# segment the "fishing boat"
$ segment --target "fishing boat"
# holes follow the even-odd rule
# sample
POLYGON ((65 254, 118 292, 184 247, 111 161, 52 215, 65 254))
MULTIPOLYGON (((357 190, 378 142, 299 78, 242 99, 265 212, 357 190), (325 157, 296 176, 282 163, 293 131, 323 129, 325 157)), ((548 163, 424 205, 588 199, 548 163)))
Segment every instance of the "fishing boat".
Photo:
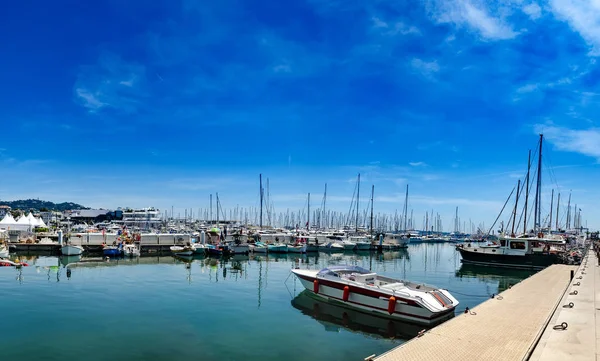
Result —
POLYGON ((368 312, 376 313, 382 316, 427 325, 435 324, 453 317, 455 309, 459 303, 447 290, 383 276, 357 266, 346 265, 328 267, 321 270, 309 270, 293 269, 292 272, 296 275, 307 290, 315 295, 334 302, 338 302, 346 306, 368 312))
POLYGON ((123 246, 123 253, 125 257, 136 257, 140 256, 140 249, 133 244, 127 244, 123 246))
MULTIPOLYGON (((393 233, 389 233, 384 236, 383 240, 383 244, 391 246, 393 248, 407 248, 409 243, 415 239, 409 235, 403 234, 393 233)), ((419 236, 419 240, 423 240, 419 236)))
POLYGON ((191 256, 194 252, 193 248, 191 247, 185 246, 187 247, 181 246, 171 246, 170 248, 171 252, 175 255, 182 256, 191 256))
POLYGON ((82 246, 69 244, 66 244, 61 247, 61 254, 67 256, 75 256, 80 255, 84 252, 84 248, 82 246))
POLYGON ((250 248, 248 244, 234 244, 229 246, 230 249, 232 254, 248 254, 250 250, 250 248))
POLYGON ((276 244, 269 244, 268 247, 268 252, 271 253, 288 253, 288 244, 278 243, 276 244))
MULTIPOLYGON (((519 179, 516 188, 515 201, 511 216, 510 236, 506 237, 503 228, 502 235, 493 247, 480 245, 469 242, 456 247, 461 256, 461 262, 469 264, 502 267, 528 269, 542 269, 552 264, 564 262, 567 244, 563 237, 544 233, 545 229, 543 225, 541 210, 542 206, 541 194, 542 154, 543 135, 540 133, 539 144, 537 173, 537 179, 535 191, 533 212, 534 218, 532 231, 527 232, 528 226, 527 214, 531 211, 528 207, 531 160, 531 151, 529 154, 527 172, 525 180, 525 204, 523 208, 523 234, 516 236, 515 231, 518 226, 517 217, 519 202, 519 195, 521 191, 521 180, 519 179)), ((510 200, 514 192, 514 188, 506 202, 510 200)), ((553 213, 550 213, 550 226, 553 213)), ((498 218, 502 215, 503 207, 498 218)))
POLYGON ((110 246, 104 245, 102 251, 104 256, 115 257, 120 256, 122 253, 122 246, 110 246))
MULTIPOLYGON (((499 267, 530 269, 542 269, 552 264, 561 263, 561 257, 562 251, 551 252, 550 242, 542 237, 533 237, 531 238, 509 238, 501 239, 498 244, 487 244, 483 245, 475 244, 461 244, 456 247, 462 257, 461 262, 466 264, 483 265, 499 267)), ((560 246, 554 245, 555 248, 560 246)))

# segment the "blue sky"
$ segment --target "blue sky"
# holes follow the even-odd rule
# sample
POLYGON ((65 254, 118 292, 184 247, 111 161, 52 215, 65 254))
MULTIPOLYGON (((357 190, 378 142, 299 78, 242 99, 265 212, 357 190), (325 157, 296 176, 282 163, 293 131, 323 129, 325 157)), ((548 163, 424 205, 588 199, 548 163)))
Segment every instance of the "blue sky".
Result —
POLYGON ((357 172, 362 174, 365 195, 374 183, 376 212, 391 212, 402 207, 404 187, 411 184, 410 206, 419 225, 426 210, 439 212, 450 229, 455 206, 460 206, 461 219, 490 225, 526 167, 527 151, 536 146, 539 131, 546 135, 544 166, 554 171, 544 173, 544 207, 548 210, 551 187, 573 195, 590 227, 599 227, 600 212, 594 208, 600 194, 595 184, 600 156, 600 129, 594 116, 600 109, 598 86, 600 79, 600 7, 592 1, 480 1, 476 0, 410 1, 297 0, 283 1, 107 1, 84 4, 61 0, 57 2, 27 1, 6 3, 0 13, 0 117, 2 136, 0 143, 1 199, 37 198, 58 201, 75 201, 93 207, 152 206, 177 209, 207 207, 209 194, 219 192, 223 207, 258 205, 258 173, 270 178, 271 199, 278 210, 303 208, 308 191, 318 203, 327 182, 330 208, 348 210, 357 172))

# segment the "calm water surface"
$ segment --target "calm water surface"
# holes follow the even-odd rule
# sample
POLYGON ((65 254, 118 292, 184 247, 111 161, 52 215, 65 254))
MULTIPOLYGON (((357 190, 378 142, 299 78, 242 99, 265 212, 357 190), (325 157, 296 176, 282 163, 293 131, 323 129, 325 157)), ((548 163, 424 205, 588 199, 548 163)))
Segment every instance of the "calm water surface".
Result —
POLYGON ((73 267, 69 275, 64 265, 79 259, 23 256, 31 265, 20 270, 0 266, 0 298, 3 312, 0 345, 3 359, 66 360, 173 360, 187 358, 202 360, 360 360, 373 353, 379 354, 406 341, 424 327, 390 321, 328 304, 310 297, 289 270, 295 265, 304 268, 319 269, 332 264, 355 264, 385 275, 421 282, 449 289, 461 303, 457 312, 473 306, 533 273, 526 271, 495 270, 461 265, 459 255, 450 244, 416 244, 401 252, 324 254, 304 256, 298 255, 236 257, 228 260, 201 258, 185 261, 168 257, 145 257, 135 260, 112 261, 107 264, 93 263, 73 267))

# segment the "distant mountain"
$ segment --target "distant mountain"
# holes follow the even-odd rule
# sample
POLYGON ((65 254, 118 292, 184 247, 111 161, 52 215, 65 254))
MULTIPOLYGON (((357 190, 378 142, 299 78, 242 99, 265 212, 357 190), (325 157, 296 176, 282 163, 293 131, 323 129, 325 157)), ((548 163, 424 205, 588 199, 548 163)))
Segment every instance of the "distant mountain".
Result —
POLYGON ((61 211, 73 209, 89 209, 89 207, 85 207, 81 205, 74 203, 70 202, 56 203, 48 201, 44 201, 35 199, 28 199, 26 200, 4 201, 0 200, 0 205, 5 205, 9 206, 13 209, 46 211, 47 210, 61 211))

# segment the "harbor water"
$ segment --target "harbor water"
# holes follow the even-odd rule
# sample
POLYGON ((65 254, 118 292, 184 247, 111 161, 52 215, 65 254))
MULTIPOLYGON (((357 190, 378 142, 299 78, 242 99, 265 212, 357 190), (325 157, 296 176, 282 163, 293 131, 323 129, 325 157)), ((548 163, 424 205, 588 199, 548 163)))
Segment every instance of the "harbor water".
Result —
POLYGON ((320 253, 313 255, 263 255, 237 256, 227 259, 205 258, 180 259, 171 257, 147 257, 73 264, 81 259, 34 256, 11 256, 29 262, 29 268, 0 267, 0 278, 2 323, 0 343, 3 359, 77 360, 170 360, 183 359, 214 360, 360 360, 371 354, 380 354, 416 335, 423 327, 372 316, 318 300, 304 292, 301 283, 289 272, 292 267, 318 269, 334 264, 354 264, 384 275, 432 285, 450 290, 460 302, 457 313, 473 307, 530 275, 533 271, 499 270, 462 265, 453 244, 410 244, 408 249, 380 254, 369 252, 320 253))

